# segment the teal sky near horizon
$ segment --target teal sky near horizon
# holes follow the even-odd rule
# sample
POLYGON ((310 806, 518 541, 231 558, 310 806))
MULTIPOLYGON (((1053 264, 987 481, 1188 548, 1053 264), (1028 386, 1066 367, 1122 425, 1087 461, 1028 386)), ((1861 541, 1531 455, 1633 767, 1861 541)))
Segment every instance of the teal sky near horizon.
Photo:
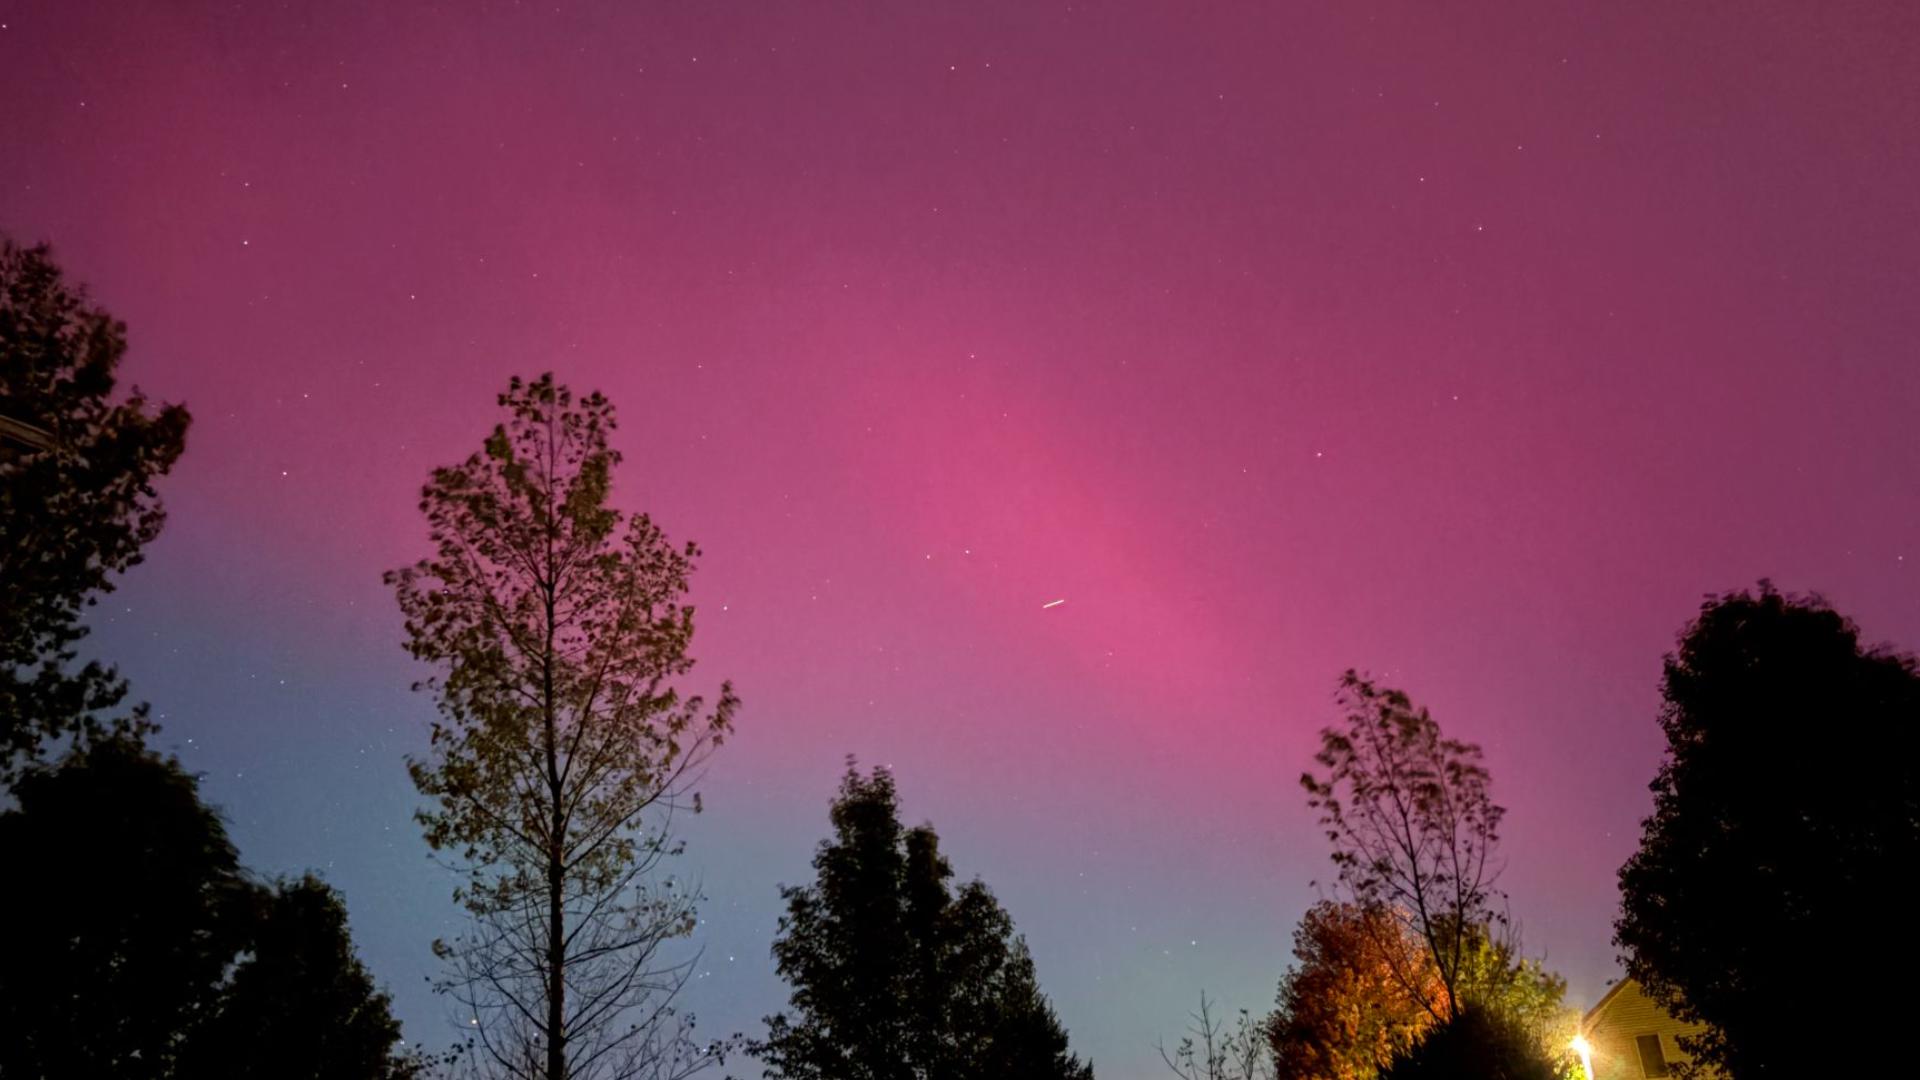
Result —
POLYGON ((403 765, 431 717, 380 573, 426 553, 416 494, 429 469, 476 449, 507 377, 549 370, 620 407, 618 502, 701 544, 697 689, 732 678, 745 701, 737 735, 714 760, 683 868, 708 891, 692 1005, 709 1031, 752 1031, 786 1000, 768 957, 781 883, 802 881, 845 755, 895 769, 909 817, 934 821, 960 874, 984 876, 1032 943, 1044 987, 1103 1078, 1150 1078, 1202 989, 1228 1006, 1267 1009, 1328 853, 1298 788, 1342 669, 1363 667, 1429 706, 1450 734, 1483 744, 1507 818, 1504 882, 1527 941, 1590 1002, 1613 976, 1614 872, 1634 846, 1656 762, 1659 659, 1705 594, 1771 580, 1825 595, 1875 640, 1920 647, 1920 201, 1920 13, 1906 4, 653 4, 114 4, 0 0, 0 231, 38 242, 130 327, 129 380, 195 413, 187 455, 162 489, 173 516, 147 560, 103 606, 92 649, 122 666, 261 872, 319 871, 347 895, 357 942, 418 1043, 451 1038, 427 944, 457 926, 449 877, 426 858, 403 765))

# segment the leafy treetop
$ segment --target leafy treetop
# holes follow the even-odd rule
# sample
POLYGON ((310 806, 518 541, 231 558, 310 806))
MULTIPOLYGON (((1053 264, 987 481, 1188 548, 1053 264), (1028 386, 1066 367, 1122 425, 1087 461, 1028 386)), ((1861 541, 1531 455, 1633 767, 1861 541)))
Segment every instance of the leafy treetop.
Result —
POLYGON ((0 781, 40 756, 45 740, 148 728, 144 705, 111 717, 128 690, 114 670, 92 661, 75 670, 85 609, 114 588, 114 577, 140 561, 142 550, 160 531, 166 515, 153 485, 181 455, 190 417, 182 405, 152 406, 138 389, 116 395, 116 370, 126 351, 125 327, 64 279, 45 246, 23 247, 0 237, 0 781))

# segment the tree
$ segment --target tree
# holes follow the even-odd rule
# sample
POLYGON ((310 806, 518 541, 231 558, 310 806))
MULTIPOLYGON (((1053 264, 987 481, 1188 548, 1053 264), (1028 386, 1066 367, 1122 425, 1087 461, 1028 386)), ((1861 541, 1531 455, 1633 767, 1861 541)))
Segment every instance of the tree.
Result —
POLYGON ((18 807, 0 815, 0 848, 23 872, 12 888, 0 890, 0 922, 15 929, 0 980, 0 1076, 60 1080, 156 1080, 271 1077, 303 1080, 400 1080, 414 1075, 422 1061, 392 1056, 400 1027, 352 952, 339 897, 315 878, 268 891, 244 873, 218 815, 200 801, 194 778, 128 736, 97 739, 53 765, 25 770, 15 790, 18 807))
POLYGON ((475 455, 434 472, 421 497, 436 554, 387 576, 404 614, 410 654, 439 668, 428 683, 439 704, 428 757, 408 762, 414 784, 432 803, 418 815, 430 847, 449 856, 463 876, 455 895, 473 917, 469 934, 435 946, 449 968, 442 987, 462 1005, 483 1069, 504 1077, 556 1080, 643 1077, 675 1080, 718 1060, 717 1046, 698 1046, 673 1002, 692 965, 668 958, 666 947, 693 929, 696 897, 679 882, 655 876, 680 847, 671 834, 673 814, 699 808, 690 786, 700 766, 728 732, 738 702, 728 683, 711 706, 674 685, 691 671, 694 610, 684 599, 698 549, 673 546, 646 515, 629 517, 607 504, 618 453, 607 444, 615 423, 613 407, 597 392, 578 400, 549 374, 531 382, 514 379, 498 402, 507 415, 475 455))
POLYGON ((101 739, 54 767, 25 770, 14 789, 17 808, 0 816, 0 848, 21 876, 0 894, 0 924, 15 928, 0 978, 0 1076, 140 1079, 169 1077, 185 1037, 218 1009, 220 976, 246 940, 245 910, 253 892, 218 816, 199 801, 196 782, 173 761, 159 758, 129 737, 101 739))
POLYGON ((152 482, 168 471, 181 453, 190 417, 181 405, 151 407, 138 389, 116 400, 116 370, 126 350, 125 327, 64 281, 46 246, 22 247, 0 237, 0 782, 41 756, 45 741, 148 728, 144 705, 111 717, 126 697, 127 686, 114 670, 94 661, 74 670, 84 610, 113 588, 116 576, 140 561, 142 548, 160 531, 165 515, 152 482))
POLYGON ((1190 1015, 1188 1028, 1172 1052, 1162 1045, 1158 1048, 1163 1062, 1179 1080, 1274 1080, 1276 1073, 1267 1027, 1242 1008, 1231 1025, 1215 1013, 1204 991, 1197 1010, 1190 1015))
MULTIPOLYGON (((1294 937, 1294 963, 1282 980, 1276 1009, 1265 1028, 1280 1075, 1291 1080, 1371 1080, 1387 1062, 1404 1053, 1437 1022, 1424 1003, 1445 995, 1430 949, 1403 917, 1382 909, 1321 900, 1304 915, 1294 937)), ((1573 1035, 1575 1015, 1564 1006, 1565 980, 1521 953, 1516 935, 1491 936, 1484 927, 1472 932, 1461 964, 1461 1006, 1495 1013, 1526 1031, 1543 1050, 1557 1053, 1573 1035)))
POLYGON ((1491 862, 1504 809, 1491 802, 1488 777, 1478 746, 1444 737, 1426 709, 1416 708, 1402 691, 1382 688, 1350 669, 1342 678, 1337 700, 1345 713, 1343 725, 1324 729, 1316 760, 1324 773, 1305 772, 1300 780, 1333 845, 1339 887, 1357 907, 1394 912, 1426 942, 1439 975, 1442 995, 1430 997, 1417 979, 1403 983, 1436 1019, 1451 1015, 1458 1007, 1464 967, 1475 933, 1504 918, 1491 906, 1498 867, 1491 862))
POLYGON ((221 987, 219 1009, 186 1040, 178 1075, 203 1080, 411 1080, 425 1072, 429 1061, 418 1054, 394 1055, 402 1030, 390 1011, 390 997, 378 989, 354 952, 347 927, 347 910, 338 893, 313 875, 255 891, 247 908, 250 924, 243 955, 221 987))
POLYGON ((1757 589, 1708 598, 1665 662, 1660 721, 1668 742, 1639 849, 1620 870, 1622 909, 1614 930, 1628 972, 1656 1002, 1683 1019, 1711 1025, 1707 1035, 1682 1041, 1696 1062, 1736 1077, 1869 1074, 1902 1072, 1908 1053, 1893 1033, 1906 1029, 1907 1009, 1901 995, 1877 989, 1920 966, 1920 936, 1912 927, 1910 873, 1920 862, 1920 673, 1912 657, 1861 645, 1858 628, 1818 598, 1783 595, 1763 580, 1757 589))
POLYGON ((1565 1073, 1561 1064, 1544 1051, 1522 1024, 1499 1012, 1468 1005, 1448 1019, 1437 1022, 1419 1040, 1380 1071, 1381 1080, 1558 1080, 1565 1073))
POLYGON ((754 1049, 768 1066, 767 1075, 785 1080, 972 1080, 1012 1076, 1091 1080, 1092 1070, 1069 1052, 1067 1035, 1039 988, 1030 952, 985 884, 975 879, 955 892, 948 884, 953 874, 931 826, 901 827, 894 779, 884 768, 862 777, 851 763, 829 812, 835 837, 822 842, 813 860, 817 880, 811 885, 781 888, 786 907, 773 948, 778 971, 792 987, 792 1017, 782 1013, 768 1018, 768 1037, 754 1049))
POLYGON ((1579 1011, 1565 1005, 1566 979, 1545 967, 1541 960, 1523 955, 1518 933, 1508 923, 1482 927, 1473 934, 1462 966, 1461 983, 1463 1005, 1497 1013, 1533 1038, 1534 1042, 1551 1056, 1562 1053, 1578 1030, 1579 1011))
POLYGON ((1427 943, 1400 917, 1378 905, 1369 907, 1323 900, 1308 910, 1294 933, 1294 962, 1281 983, 1276 1011, 1268 1022, 1268 1036, 1279 1075, 1290 1080, 1372 1080, 1383 1064, 1409 1048, 1435 1021, 1427 1003, 1443 999, 1445 990, 1427 943))

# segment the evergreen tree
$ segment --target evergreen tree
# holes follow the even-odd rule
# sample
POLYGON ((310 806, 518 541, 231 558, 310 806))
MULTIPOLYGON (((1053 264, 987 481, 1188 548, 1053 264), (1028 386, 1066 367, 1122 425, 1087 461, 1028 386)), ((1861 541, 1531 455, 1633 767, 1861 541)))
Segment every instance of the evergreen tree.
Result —
POLYGON ((1067 1035, 1039 987, 1031 955, 991 891, 978 879, 952 889, 953 872, 931 826, 901 827, 894 779, 884 768, 863 776, 850 765, 829 813, 835 834, 815 852, 815 883, 781 889, 787 905, 773 949, 779 973, 792 985, 792 1011, 768 1018, 769 1036, 756 1047, 771 1076, 788 1080, 970 1080, 1009 1077, 1091 1080, 1092 1070, 1069 1051, 1067 1035))

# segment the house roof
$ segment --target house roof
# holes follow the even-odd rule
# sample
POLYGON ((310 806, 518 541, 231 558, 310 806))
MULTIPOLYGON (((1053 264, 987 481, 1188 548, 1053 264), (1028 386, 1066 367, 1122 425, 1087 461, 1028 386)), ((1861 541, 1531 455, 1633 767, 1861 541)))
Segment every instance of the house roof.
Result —
POLYGON ((1634 981, 1631 977, 1622 977, 1613 984, 1606 992, 1582 1017, 1582 1029, 1588 1027, 1591 1023, 1602 1011, 1625 987, 1634 981))

